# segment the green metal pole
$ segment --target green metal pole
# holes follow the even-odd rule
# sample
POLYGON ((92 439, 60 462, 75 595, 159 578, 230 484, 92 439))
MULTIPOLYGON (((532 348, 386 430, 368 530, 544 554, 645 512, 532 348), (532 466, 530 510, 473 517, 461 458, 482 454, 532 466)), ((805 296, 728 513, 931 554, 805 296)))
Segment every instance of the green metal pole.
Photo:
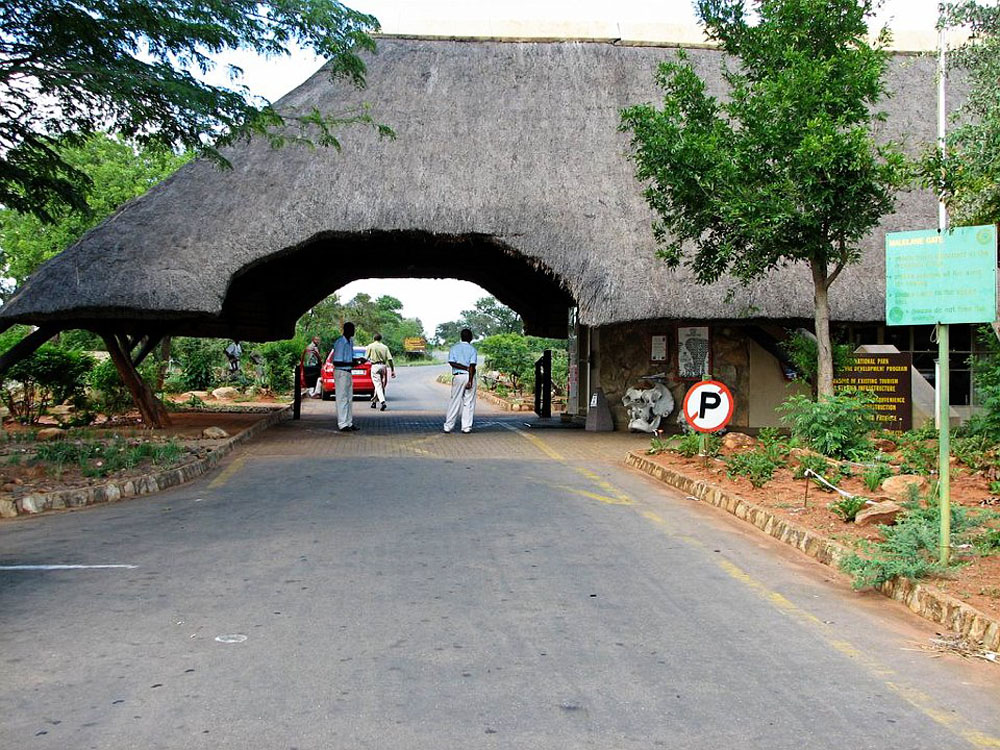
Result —
POLYGON ((941 515, 940 528, 940 562, 944 565, 948 565, 950 550, 950 448, 949 431, 950 396, 949 391, 950 365, 949 326, 945 324, 938 324, 939 362, 938 374, 939 432, 939 506, 941 515))

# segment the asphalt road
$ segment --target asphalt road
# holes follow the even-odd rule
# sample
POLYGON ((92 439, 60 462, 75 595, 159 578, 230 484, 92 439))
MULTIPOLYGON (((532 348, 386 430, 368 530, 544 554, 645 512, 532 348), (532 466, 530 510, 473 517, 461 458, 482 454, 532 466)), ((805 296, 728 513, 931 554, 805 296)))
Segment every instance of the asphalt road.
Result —
POLYGON ((588 748, 947 749, 1000 747, 1000 667, 924 650, 934 628, 878 595, 852 593, 843 578, 716 511, 672 493, 616 463, 639 437, 525 428, 523 419, 481 407, 473 435, 439 433, 446 389, 430 381, 439 369, 411 368, 390 384, 390 412, 375 414, 356 401, 360 433, 336 433, 333 403, 309 402, 302 422, 278 425, 204 480, 151 498, 0 524, 0 565, 126 565, 130 567, 62 570, 0 570, 1 748, 297 748, 588 748))

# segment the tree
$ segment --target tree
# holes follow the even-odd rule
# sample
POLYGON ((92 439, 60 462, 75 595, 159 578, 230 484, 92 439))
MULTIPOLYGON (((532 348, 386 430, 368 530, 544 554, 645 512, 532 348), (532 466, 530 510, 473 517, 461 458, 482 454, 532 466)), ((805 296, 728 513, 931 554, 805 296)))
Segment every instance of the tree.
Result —
POLYGON ((708 36, 739 65, 723 72, 730 96, 722 101, 706 94, 706 86, 682 52, 676 61, 661 63, 655 79, 666 92, 662 109, 643 104, 623 110, 621 129, 630 132, 637 177, 647 185, 644 196, 659 217, 653 228, 661 258, 674 267, 684 260, 688 243, 695 251, 687 261, 700 283, 714 283, 727 274, 745 284, 789 263, 806 263, 812 276, 818 356, 818 394, 822 397, 833 395, 828 293, 844 268, 860 258, 859 243, 895 205, 895 191, 905 183, 904 157, 895 144, 877 145, 871 131, 885 116, 876 108, 886 93, 884 78, 888 61, 888 29, 883 29, 874 45, 868 42, 867 18, 871 17, 875 0, 762 0, 755 4, 757 23, 749 21, 745 0, 698 0, 695 7, 708 36))
POLYGON ((84 140, 68 139, 55 146, 57 156, 88 179, 82 195, 86 205, 86 210, 76 210, 58 203, 44 208, 50 219, 45 223, 34 213, 0 207, 0 251, 2 255, 3 275, 19 285, 43 262, 56 255, 80 238, 86 231, 110 215, 127 201, 142 194, 174 172, 192 156, 191 152, 179 154, 154 144, 137 148, 119 138, 103 133, 95 133, 84 140))
POLYGON ((452 345, 460 340, 460 333, 463 326, 460 321, 450 321, 438 325, 435 331, 435 339, 440 343, 446 345, 452 345))
MULTIPOLYGON (((391 130, 375 122, 367 110, 338 113, 280 111, 266 101, 250 99, 245 89, 206 84, 195 77, 215 66, 212 55, 228 50, 244 49, 268 56, 286 55, 295 44, 329 60, 329 74, 363 87, 365 66, 358 52, 375 50, 370 33, 378 29, 377 20, 332 0, 37 0, 9 0, 0 15, 0 205, 53 221, 52 206, 63 205, 85 211, 88 175, 61 156, 63 146, 79 144, 99 130, 109 130, 139 144, 195 150, 225 165, 218 147, 259 134, 276 146, 294 140, 339 148, 335 128, 356 121, 371 124, 382 134, 391 135, 391 130)), ((242 72, 234 66, 229 67, 233 79, 242 72)))
POLYGON ((473 309, 462 311, 460 322, 462 327, 469 327, 477 338, 508 333, 523 333, 523 321, 515 311, 499 302, 495 297, 490 296, 478 299, 473 309))
POLYGON ((971 0, 967 2, 945 4, 940 22, 945 27, 966 26, 971 33, 970 40, 949 55, 949 65, 966 71, 968 90, 964 103, 958 114, 961 123, 948 133, 946 155, 935 149, 926 154, 921 164, 921 175, 924 186, 936 190, 944 201, 954 223, 960 225, 992 224, 1000 221, 1000 165, 996 157, 1000 147, 1000 92, 996 84, 1000 62, 1000 7, 983 5, 971 0))

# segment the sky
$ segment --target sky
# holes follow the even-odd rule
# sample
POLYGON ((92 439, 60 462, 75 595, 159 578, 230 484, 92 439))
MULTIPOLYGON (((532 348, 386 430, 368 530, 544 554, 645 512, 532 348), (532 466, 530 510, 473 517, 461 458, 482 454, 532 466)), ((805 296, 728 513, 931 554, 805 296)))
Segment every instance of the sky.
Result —
MULTIPOLYGON (((696 21, 691 0, 517 0, 344 0, 347 6, 377 16, 385 33, 433 33, 437 29, 479 28, 507 22, 522 22, 528 29, 533 24, 571 23, 596 26, 611 23, 627 25, 634 29, 652 28, 656 25, 696 27, 696 21)), ((477 299, 490 293, 474 284, 457 280, 397 279, 363 279, 351 283, 336 291, 344 302, 361 291, 375 297, 387 294, 402 300, 404 316, 420 318, 427 334, 433 336, 437 324, 458 319, 462 310, 471 309, 477 299)), ((244 55, 235 55, 227 58, 245 70, 244 82, 253 93, 273 101, 300 84, 320 67, 323 61, 304 53, 289 58, 265 60, 244 55)), ((875 20, 879 27, 888 23, 897 38, 908 31, 932 34, 937 18, 937 0, 885 0, 875 20)))

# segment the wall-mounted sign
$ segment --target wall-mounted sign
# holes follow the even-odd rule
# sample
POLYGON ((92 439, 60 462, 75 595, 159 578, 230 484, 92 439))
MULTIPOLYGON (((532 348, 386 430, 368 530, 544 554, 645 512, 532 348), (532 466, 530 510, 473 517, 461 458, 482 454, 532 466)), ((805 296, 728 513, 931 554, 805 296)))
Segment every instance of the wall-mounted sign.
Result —
POLYGON ((873 393, 877 399, 874 405, 878 427, 893 432, 902 432, 912 428, 912 380, 911 371, 912 357, 910 353, 886 353, 882 354, 860 354, 853 356, 849 364, 840 369, 834 380, 835 391, 859 390, 873 393))
POLYGON ((700 379, 707 375, 711 374, 711 352, 710 329, 706 326, 697 327, 677 327, 678 366, 678 377, 682 379, 700 379))
POLYGON ((668 358, 668 339, 667 335, 651 335, 650 362, 666 362, 668 358))
POLYGON ((891 325, 905 325, 969 323, 987 323, 997 319, 996 279, 997 257, 997 241, 995 225, 956 228, 943 232, 928 230, 888 233, 886 237, 886 324, 891 325))
POLYGON ((735 408, 735 401, 728 387, 719 381, 708 380, 697 383, 688 390, 683 402, 683 414, 688 424, 696 431, 708 433, 715 432, 726 426, 731 419, 735 408))

